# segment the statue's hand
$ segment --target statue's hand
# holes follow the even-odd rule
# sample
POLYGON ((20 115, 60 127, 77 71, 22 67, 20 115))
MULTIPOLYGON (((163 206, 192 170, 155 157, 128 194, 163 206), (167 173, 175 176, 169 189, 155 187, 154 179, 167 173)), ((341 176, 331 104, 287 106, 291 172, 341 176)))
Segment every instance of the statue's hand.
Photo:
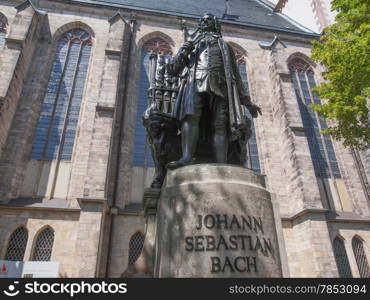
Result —
POLYGON ((188 41, 184 43, 181 48, 181 52, 185 54, 186 55, 190 53, 194 48, 195 47, 193 42, 192 41, 188 41))
POLYGON ((248 104, 247 107, 251 114, 253 118, 257 118, 259 113, 261 115, 262 115, 262 111, 260 107, 254 104, 248 104))

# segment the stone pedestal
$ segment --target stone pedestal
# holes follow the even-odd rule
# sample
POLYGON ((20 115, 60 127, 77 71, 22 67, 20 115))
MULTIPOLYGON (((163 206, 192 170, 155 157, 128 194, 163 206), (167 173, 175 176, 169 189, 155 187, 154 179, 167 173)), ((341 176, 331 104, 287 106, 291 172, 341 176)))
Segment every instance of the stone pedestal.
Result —
POLYGON ((185 167, 168 172, 165 182, 162 188, 157 215, 157 222, 154 273, 154 277, 282 277, 282 270, 272 204, 270 194, 265 188, 264 176, 247 169, 235 166, 214 164, 200 164, 185 167))

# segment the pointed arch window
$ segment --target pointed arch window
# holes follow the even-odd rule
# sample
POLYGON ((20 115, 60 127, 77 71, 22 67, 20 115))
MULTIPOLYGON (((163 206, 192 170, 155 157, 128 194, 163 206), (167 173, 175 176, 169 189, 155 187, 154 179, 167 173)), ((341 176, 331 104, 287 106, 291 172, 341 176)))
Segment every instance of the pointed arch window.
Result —
POLYGON ((359 237, 355 236, 352 240, 352 246, 354 254, 361 278, 369 278, 370 276, 370 269, 369 265, 364 249, 363 242, 359 237))
POLYGON ((10 237, 8 245, 5 256, 5 260, 16 261, 22 261, 24 257, 24 254, 26 249, 28 238, 28 231, 22 226, 14 230, 10 237))
POLYGON ((33 261, 50 261, 52 253, 54 241, 54 231, 51 227, 47 227, 38 234, 33 253, 32 260, 33 261))
POLYGON ((320 130, 328 128, 327 122, 316 114, 311 108, 311 104, 321 104, 321 101, 316 94, 312 90, 316 85, 314 77, 314 73, 310 65, 301 59, 295 58, 290 62, 289 67, 291 74, 292 82, 299 107, 305 132, 308 142, 310 152, 316 176, 319 178, 341 178, 341 174, 338 165, 332 141, 330 136, 321 134, 320 130))
POLYGON ((73 29, 62 36, 58 43, 46 92, 43 101, 31 152, 31 158, 38 160, 71 160, 79 114, 87 72, 92 44, 90 35, 85 31, 81 29, 73 29))
POLYGON ((342 278, 351 278, 352 274, 345 247, 343 240, 338 237, 336 237, 333 242, 333 246, 336 263, 338 268, 339 276, 342 278))
POLYGON ((134 166, 147 167, 154 167, 154 165, 146 139, 146 132, 144 126, 142 126, 142 116, 147 107, 147 93, 150 86, 149 75, 149 60, 150 54, 155 53, 166 55, 172 55, 172 50, 169 43, 160 38, 156 38, 148 41, 143 45, 141 56, 140 77, 137 109, 135 125, 134 148, 134 153, 133 162, 134 166))
POLYGON ((128 263, 129 265, 133 265, 136 261, 140 255, 142 251, 144 242, 144 235, 140 232, 136 232, 131 238, 129 244, 129 252, 128 263))
POLYGON ((4 45, 5 44, 6 28, 6 24, 5 19, 4 21, 2 17, 1 19, 1 13, 0 16, 0 46, 4 45))
MULTIPOLYGON (((252 169, 257 172, 261 173, 258 148, 257 145, 256 133, 255 122, 248 109, 245 107, 244 109, 247 116, 252 122, 252 134, 247 144, 247 158, 246 167, 252 169)), ((248 77, 247 70, 247 66, 245 56, 238 51, 234 50, 236 59, 241 77, 245 88, 249 91, 248 77)))

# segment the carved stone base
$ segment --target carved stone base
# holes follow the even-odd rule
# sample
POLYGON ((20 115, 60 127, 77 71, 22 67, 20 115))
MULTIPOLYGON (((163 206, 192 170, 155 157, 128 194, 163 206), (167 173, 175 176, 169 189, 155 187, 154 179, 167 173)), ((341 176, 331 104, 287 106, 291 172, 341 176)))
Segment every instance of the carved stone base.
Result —
POLYGON ((213 164, 198 164, 184 167, 168 172, 163 186, 158 209, 157 220, 156 247, 154 277, 282 277, 282 273, 277 236, 270 193, 265 188, 264 176, 251 170, 236 166, 213 164))

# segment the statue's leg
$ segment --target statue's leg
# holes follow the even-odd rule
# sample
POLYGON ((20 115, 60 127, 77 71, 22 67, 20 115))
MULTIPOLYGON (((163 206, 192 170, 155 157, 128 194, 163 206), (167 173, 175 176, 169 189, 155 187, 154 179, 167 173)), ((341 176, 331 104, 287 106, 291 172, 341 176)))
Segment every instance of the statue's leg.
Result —
POLYGON ((185 162, 190 162, 191 160, 194 156, 199 136, 199 119, 193 116, 187 116, 183 122, 182 127, 181 133, 182 135, 182 150, 183 152, 181 160, 185 162))
POLYGON ((228 119, 227 102, 224 98, 216 96, 213 103, 214 106, 213 111, 212 121, 213 131, 213 145, 216 161, 218 163, 227 163, 228 145, 228 136, 227 131, 228 119))
POLYGON ((178 161, 170 162, 167 166, 168 169, 175 169, 192 163, 196 149, 199 137, 199 125, 200 119, 202 112, 202 99, 200 95, 197 95, 195 100, 194 111, 194 115, 189 115, 182 121, 181 132, 182 154, 182 158, 178 161))

